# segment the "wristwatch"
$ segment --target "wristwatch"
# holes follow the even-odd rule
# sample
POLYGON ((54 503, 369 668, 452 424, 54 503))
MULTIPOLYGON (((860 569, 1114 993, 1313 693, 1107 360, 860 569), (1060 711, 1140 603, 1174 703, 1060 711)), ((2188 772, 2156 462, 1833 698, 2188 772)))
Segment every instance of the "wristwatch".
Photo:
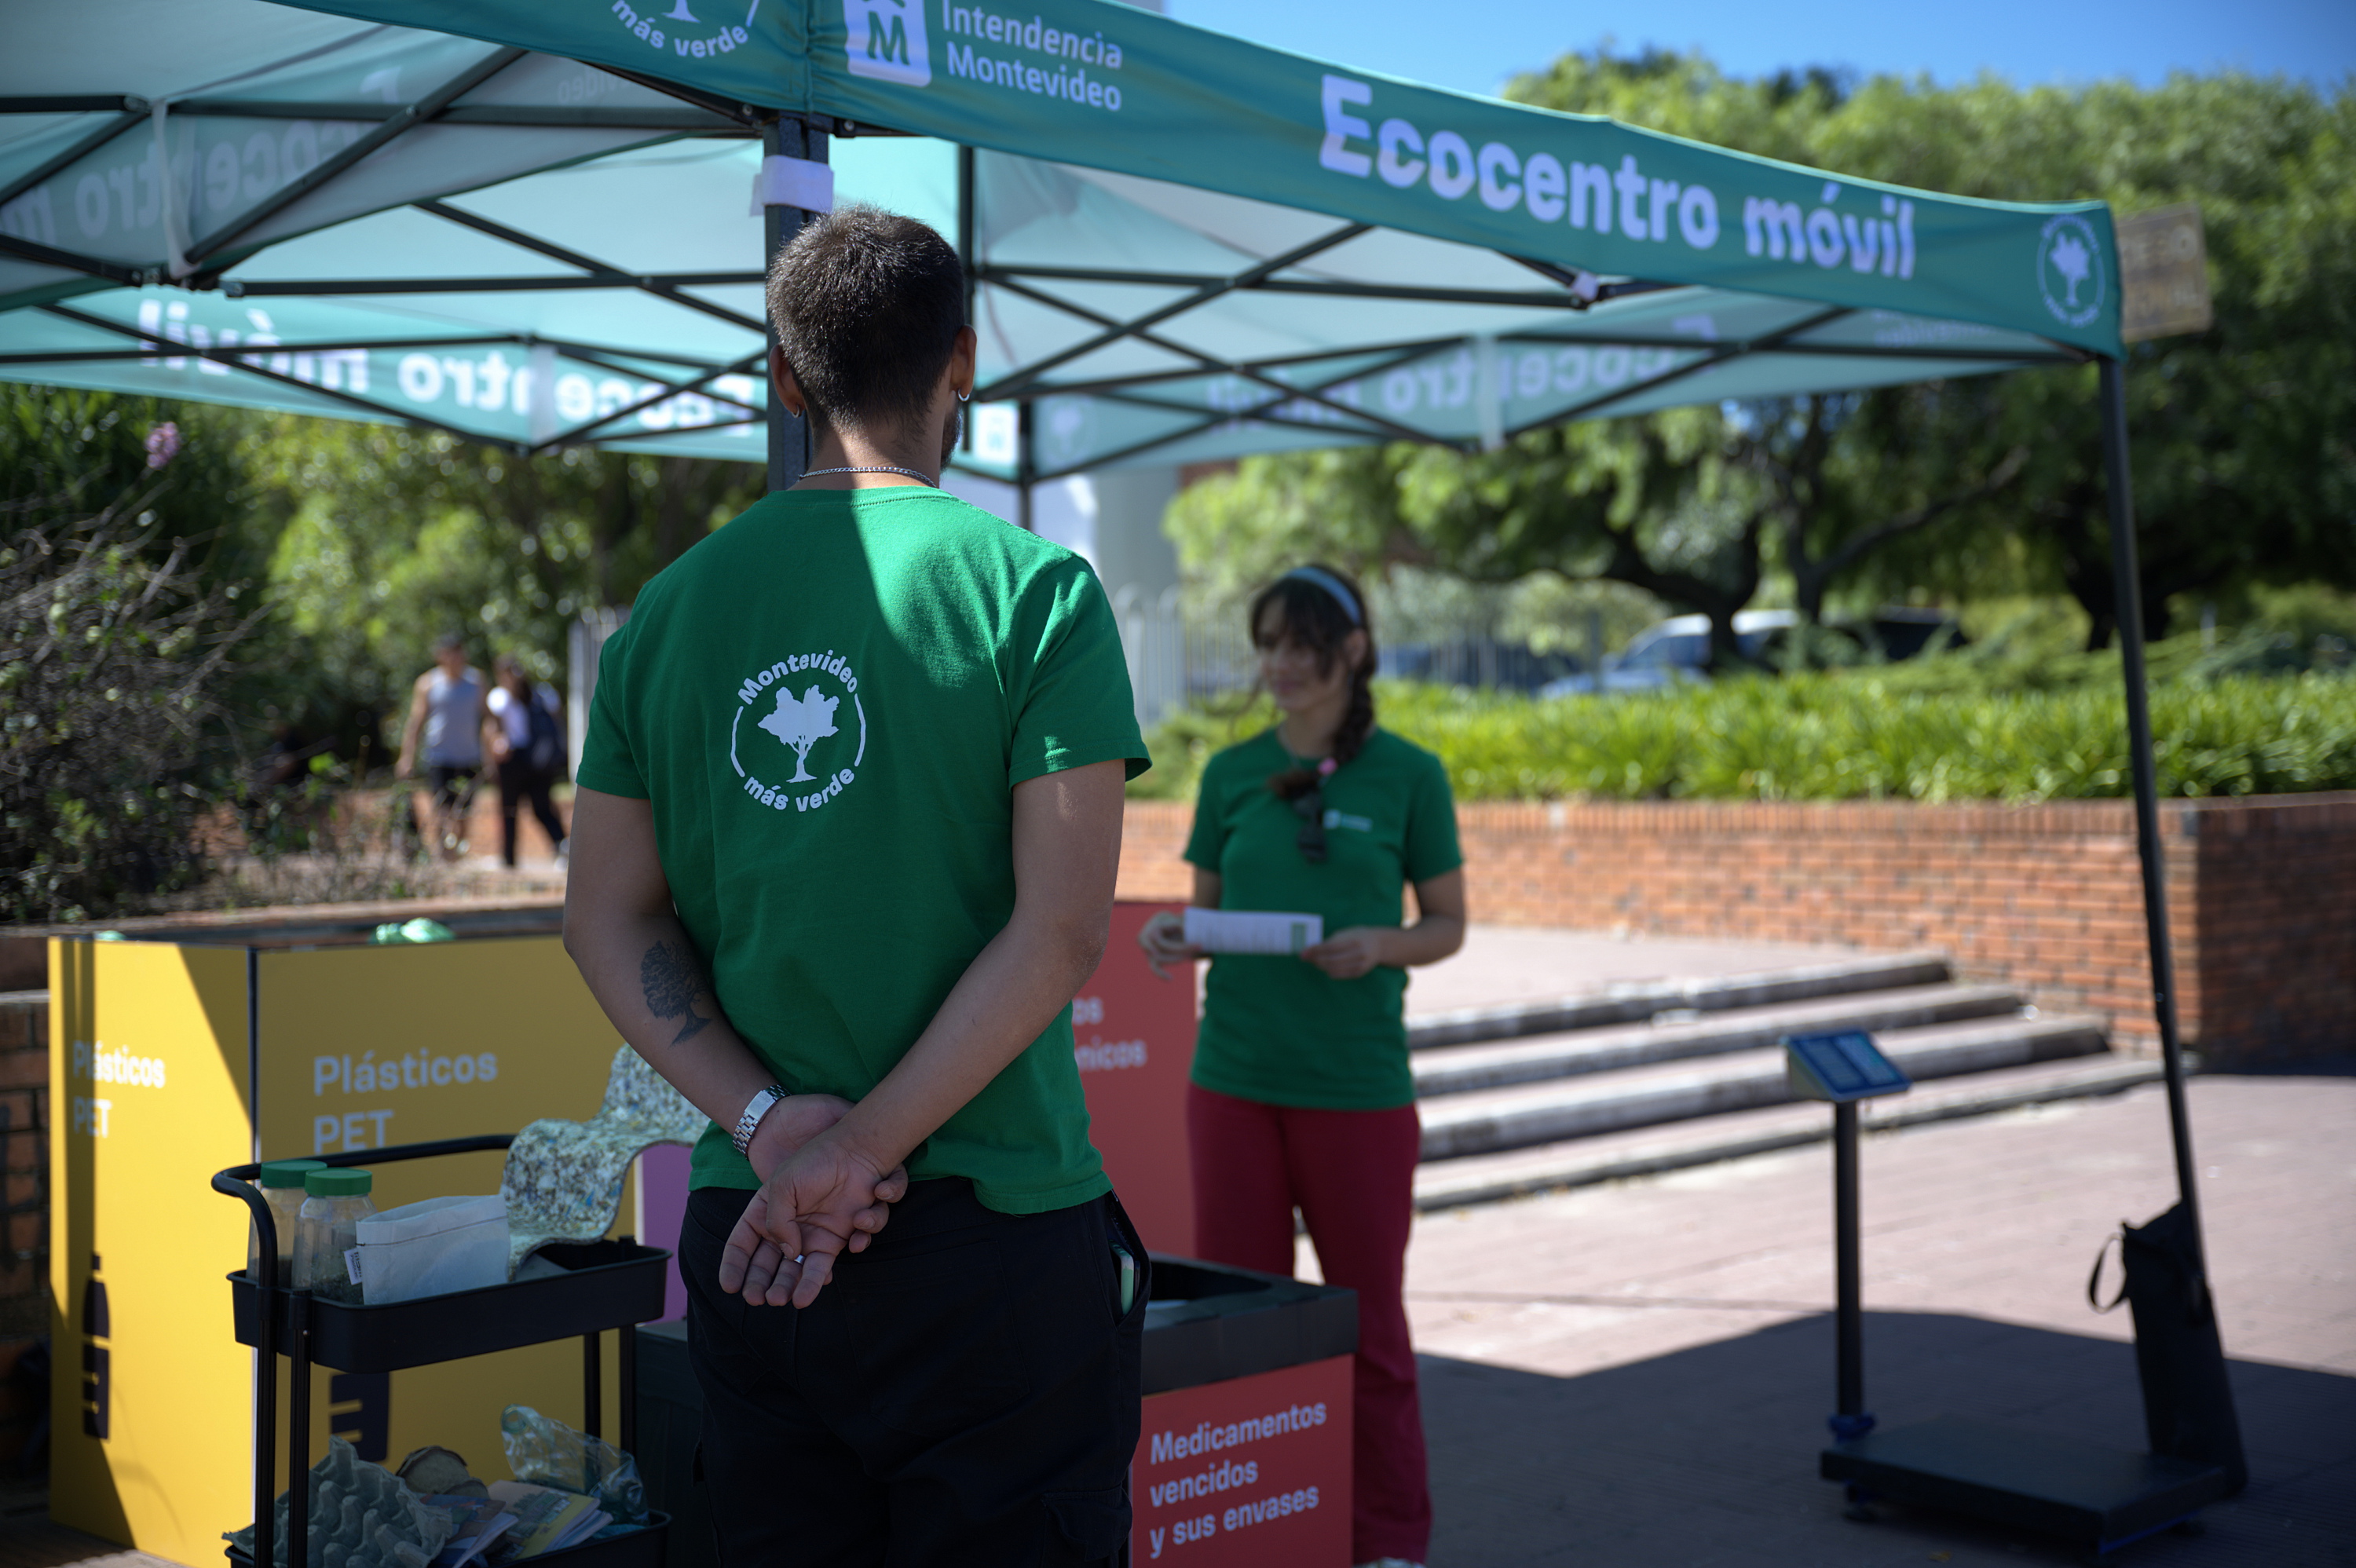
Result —
POLYGON ((774 1105, 787 1097, 787 1091, 781 1084, 773 1084, 757 1092, 753 1095, 740 1116, 731 1136, 734 1147, 740 1155, 749 1156, 749 1147, 755 1132, 767 1113, 774 1105))

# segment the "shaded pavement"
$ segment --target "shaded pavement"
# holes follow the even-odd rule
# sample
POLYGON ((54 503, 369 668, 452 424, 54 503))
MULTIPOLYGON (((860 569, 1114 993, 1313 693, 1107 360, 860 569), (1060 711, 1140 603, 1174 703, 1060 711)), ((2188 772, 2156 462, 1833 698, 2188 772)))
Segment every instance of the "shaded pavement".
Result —
MULTIPOLYGON (((1818 1147, 1419 1220, 1409 1255, 1410 1309, 1423 1361, 1438 1520, 1434 1568, 1515 1563, 1677 1564, 2072 1563, 2071 1549, 1944 1515, 1892 1509, 1874 1525, 1843 1520, 1838 1488, 1815 1477, 1833 1396, 1829 1151, 1818 1147)), ((2120 1219, 2147 1220, 2170 1198, 2164 1100, 2151 1089, 2114 1098, 1869 1137, 1862 1158, 1868 1405, 1890 1426, 1953 1412, 2137 1450, 2144 1439, 2127 1313, 2094 1316, 2083 1295, 2094 1251, 2120 1219)), ((2126 1549, 2120 1561, 2190 1568, 2247 1564, 2356 1564, 2356 1078, 2196 1079, 2192 1105, 2211 1266, 2254 1481, 2244 1497, 2207 1510, 2204 1537, 2162 1536, 2126 1549)))

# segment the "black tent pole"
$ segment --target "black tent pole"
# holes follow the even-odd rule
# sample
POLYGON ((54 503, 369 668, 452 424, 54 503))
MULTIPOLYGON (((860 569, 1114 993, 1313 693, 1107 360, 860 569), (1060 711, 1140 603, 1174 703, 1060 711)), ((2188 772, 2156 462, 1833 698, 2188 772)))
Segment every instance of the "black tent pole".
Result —
POLYGON ((2130 479, 2123 364, 2106 357, 2099 361, 2102 436, 2130 755, 2156 1019, 2159 1033, 2179 1195, 2196 1253, 2202 1250, 2169 933, 2146 673, 2140 581, 2130 479))
MULTIPOLYGON (((805 421, 786 415, 771 390, 766 403, 766 488, 771 491, 787 489, 798 482, 808 463, 805 421)), ((827 133, 781 116, 763 128, 764 156, 787 156, 822 164, 828 160, 827 133)), ((801 209, 778 204, 764 207, 765 230, 763 270, 765 274, 781 248, 795 236, 808 215, 801 209)), ((777 340, 773 324, 766 335, 772 348, 777 340)))
POLYGON ((1026 399, 1017 403, 1017 450, 1016 482, 1019 492, 1017 523, 1026 531, 1036 532, 1033 510, 1033 476, 1035 473, 1033 455, 1033 405, 1026 399))

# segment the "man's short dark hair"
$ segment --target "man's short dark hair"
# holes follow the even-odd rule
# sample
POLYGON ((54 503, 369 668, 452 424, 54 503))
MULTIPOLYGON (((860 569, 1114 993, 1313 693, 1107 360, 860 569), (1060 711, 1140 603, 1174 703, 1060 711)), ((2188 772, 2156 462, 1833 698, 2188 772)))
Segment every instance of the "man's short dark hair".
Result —
POLYGON ((859 203, 811 219, 773 262, 766 283, 766 303, 784 356, 807 400, 813 426, 851 429, 911 422, 925 412, 966 320, 963 270, 957 253, 934 229, 916 220, 859 203))

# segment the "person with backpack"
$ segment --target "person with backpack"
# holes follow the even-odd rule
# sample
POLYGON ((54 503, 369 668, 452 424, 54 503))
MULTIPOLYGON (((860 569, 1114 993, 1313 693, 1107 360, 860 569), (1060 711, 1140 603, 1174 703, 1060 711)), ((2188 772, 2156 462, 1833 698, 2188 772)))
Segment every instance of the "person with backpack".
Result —
POLYGON ((495 763, 499 786, 503 862, 510 869, 517 865, 517 828, 519 810, 526 798, 552 845, 560 866, 567 860, 567 831, 551 796, 552 784, 562 775, 564 755, 563 731, 553 688, 534 683, 511 654, 500 654, 494 662, 494 684, 487 697, 484 732, 487 748, 495 763))

